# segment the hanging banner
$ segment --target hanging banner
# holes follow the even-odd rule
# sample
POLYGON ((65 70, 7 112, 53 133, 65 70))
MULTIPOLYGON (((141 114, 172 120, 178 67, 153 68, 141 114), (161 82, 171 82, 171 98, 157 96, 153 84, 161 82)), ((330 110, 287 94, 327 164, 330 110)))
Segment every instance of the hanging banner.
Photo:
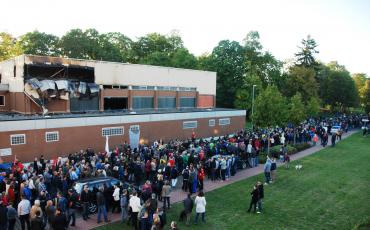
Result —
POLYGON ((136 148, 138 148, 139 143, 140 139, 140 129, 139 125, 131 125, 129 129, 129 138, 130 146, 132 150, 136 148))

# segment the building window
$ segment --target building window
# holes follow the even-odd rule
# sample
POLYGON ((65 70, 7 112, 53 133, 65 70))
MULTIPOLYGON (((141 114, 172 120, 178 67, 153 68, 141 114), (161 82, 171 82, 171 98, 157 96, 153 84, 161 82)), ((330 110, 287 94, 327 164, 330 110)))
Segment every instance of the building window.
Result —
POLYGON ((183 129, 193 129, 197 128, 197 121, 184 121, 183 124, 183 129))
POLYGON ((10 137, 11 141, 11 145, 17 145, 26 144, 26 135, 24 134, 14 134, 16 135, 11 135, 10 137))
POLYGON ((55 132, 46 132, 45 135, 45 141, 48 142, 54 142, 59 141, 59 132, 57 131, 53 131, 55 132))
POLYGON ((223 119, 219 119, 219 125, 222 126, 226 125, 230 125, 230 118, 221 118, 223 119))
POLYGON ((102 136, 114 136, 123 135, 124 133, 124 128, 122 127, 110 127, 106 128, 102 128, 102 136))
POLYGON ((209 126, 215 126, 215 119, 210 119, 209 122, 209 126))
POLYGON ((152 97, 133 97, 133 109, 153 109, 154 107, 154 103, 153 105, 154 98, 152 97))
POLYGON ((183 108, 193 108, 197 107, 195 106, 196 102, 195 104, 196 100, 195 97, 180 97, 180 107, 183 108))
POLYGON ((171 108, 175 109, 176 107, 176 98, 174 97, 158 97, 158 107, 159 109, 166 108, 171 108))
POLYGON ((181 87, 180 86, 179 91, 196 91, 196 88, 194 87, 181 87))
POLYGON ((0 95, 0 106, 5 106, 5 96, 4 95, 0 95))

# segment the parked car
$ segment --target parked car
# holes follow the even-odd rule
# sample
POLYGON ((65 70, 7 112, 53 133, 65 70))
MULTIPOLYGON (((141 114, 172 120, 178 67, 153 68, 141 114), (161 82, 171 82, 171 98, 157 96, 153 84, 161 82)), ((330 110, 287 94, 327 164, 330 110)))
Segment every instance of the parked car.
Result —
MULTIPOLYGON (((119 185, 122 188, 127 189, 130 185, 127 183, 123 183, 119 180, 115 178, 111 177, 91 177, 93 178, 88 178, 82 179, 77 181, 74 186, 74 190, 76 191, 80 198, 80 195, 85 185, 87 185, 89 189, 90 195, 90 201, 88 205, 88 209, 90 213, 95 213, 97 210, 96 198, 96 194, 98 191, 99 187, 104 186, 106 187, 104 188, 111 188, 115 185, 119 185)), ((77 208, 82 208, 82 202, 81 204, 79 198, 76 204, 77 208)))

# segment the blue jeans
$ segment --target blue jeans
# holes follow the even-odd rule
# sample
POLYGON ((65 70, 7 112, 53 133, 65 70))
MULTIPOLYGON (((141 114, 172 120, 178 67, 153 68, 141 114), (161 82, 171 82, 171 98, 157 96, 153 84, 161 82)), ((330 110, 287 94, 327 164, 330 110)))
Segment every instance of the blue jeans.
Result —
POLYGON ((108 221, 107 214, 106 206, 104 205, 99 205, 98 208, 98 217, 97 221, 100 222, 101 218, 101 214, 103 213, 105 222, 106 222, 108 221))
POLYGON ((257 155, 254 159, 255 159, 255 166, 256 168, 259 164, 259 159, 257 155))
POLYGON ((201 213, 196 213, 195 220, 195 224, 199 223, 198 222, 199 214, 201 214, 202 218, 202 222, 206 223, 204 222, 206 222, 205 219, 205 212, 201 213))
POLYGON ((261 212, 262 212, 262 199, 259 199, 257 203, 258 211, 261 212))
POLYGON ((121 222, 125 222, 127 219, 128 215, 127 211, 127 207, 123 206, 121 206, 121 222))

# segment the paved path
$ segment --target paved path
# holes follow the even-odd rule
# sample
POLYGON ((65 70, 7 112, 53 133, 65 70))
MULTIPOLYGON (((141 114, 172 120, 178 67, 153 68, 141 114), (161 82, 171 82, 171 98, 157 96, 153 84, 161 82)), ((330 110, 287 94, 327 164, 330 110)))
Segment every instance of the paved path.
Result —
MULTIPOLYGON (((258 167, 246 169, 247 170, 238 171, 236 175, 225 181, 219 181, 213 182, 207 179, 204 183, 204 191, 207 192, 214 190, 233 183, 259 174, 263 172, 263 164, 258 166, 258 167)), ((92 215, 90 220, 86 221, 79 217, 76 221, 76 227, 71 227, 68 229, 75 230, 73 229, 80 230, 85 230, 92 229, 99 226, 105 225, 106 223, 97 224, 97 215, 92 215)), ((291 161, 297 160, 317 152, 324 148, 320 145, 317 145, 310 148, 295 154, 291 156, 291 161)), ((171 204, 179 202, 185 199, 187 193, 182 191, 181 189, 175 189, 171 194, 171 204)), ((120 214, 111 214, 110 212, 108 217, 112 222, 116 222, 120 220, 120 214)), ((357 132, 357 130, 355 130, 347 133, 342 136, 342 140, 357 132)), ((279 167, 282 163, 278 163, 279 167)), ((180 185, 183 182, 179 181, 180 185)))

